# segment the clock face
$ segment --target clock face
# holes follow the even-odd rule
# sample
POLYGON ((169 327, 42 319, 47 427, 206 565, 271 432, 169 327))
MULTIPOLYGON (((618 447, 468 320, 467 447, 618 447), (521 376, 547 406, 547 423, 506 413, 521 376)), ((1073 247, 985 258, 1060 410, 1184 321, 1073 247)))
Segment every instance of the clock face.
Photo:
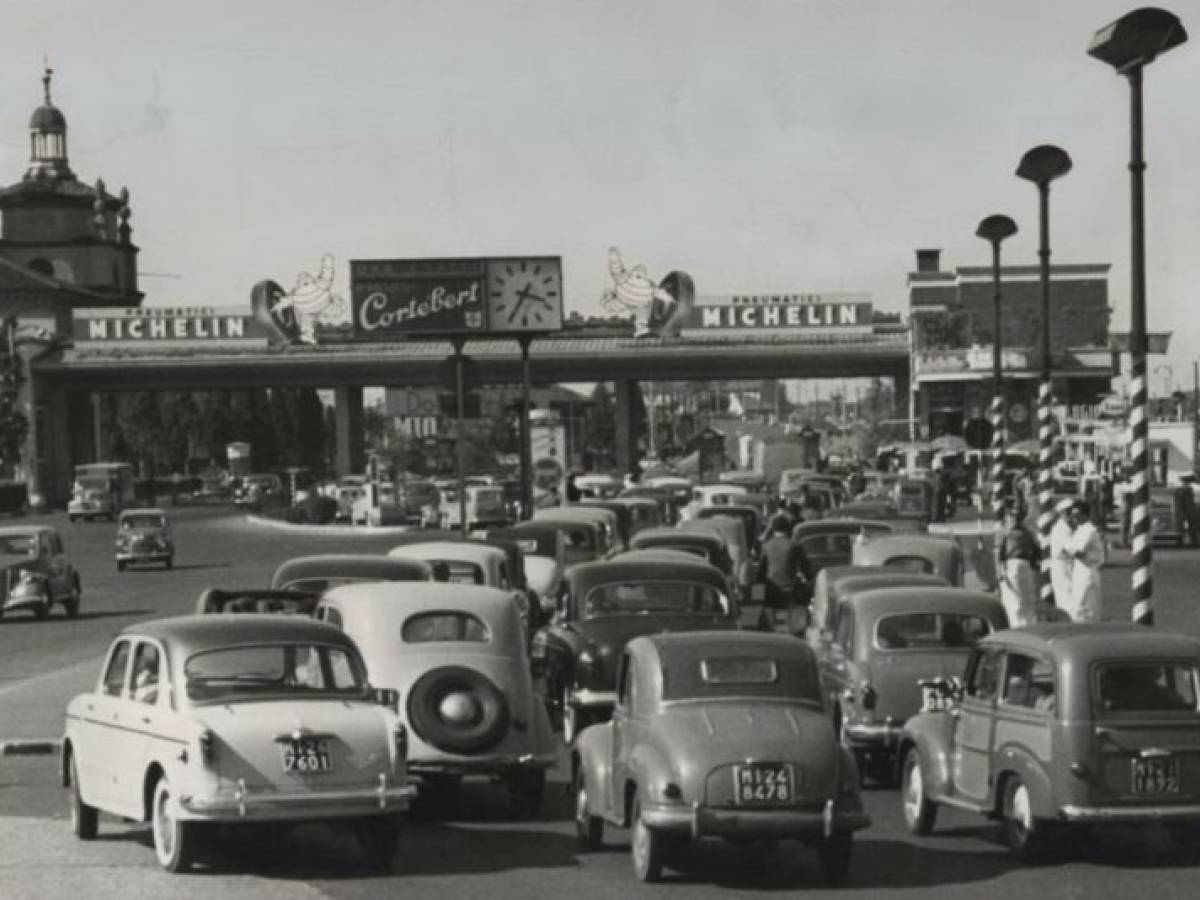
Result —
POLYGON ((489 330, 495 332, 539 332, 560 330, 562 326, 562 282, 559 258, 527 258, 489 260, 486 291, 489 330))

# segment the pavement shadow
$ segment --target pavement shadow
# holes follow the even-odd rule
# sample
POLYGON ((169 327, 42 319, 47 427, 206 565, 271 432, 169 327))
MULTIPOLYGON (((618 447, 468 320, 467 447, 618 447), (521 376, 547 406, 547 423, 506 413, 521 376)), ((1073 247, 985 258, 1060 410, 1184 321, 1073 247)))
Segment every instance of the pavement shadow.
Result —
POLYGON ((518 824, 536 822, 558 822, 570 820, 573 815, 572 799, 568 794, 565 782, 547 781, 542 802, 536 815, 520 817, 511 812, 507 790, 503 785, 489 782, 466 780, 456 790, 445 793, 433 799, 420 792, 414 804, 412 821, 416 827, 428 824, 443 824, 449 822, 468 824, 518 824))
POLYGON ((122 575, 138 575, 143 574, 150 575, 173 571, 191 571, 221 569, 227 569, 231 567, 226 561, 217 563, 204 563, 176 564, 170 569, 166 569, 162 564, 148 564, 136 567, 132 566, 123 571, 122 575))
POLYGON ((51 622, 60 620, 65 623, 111 618, 130 617, 149 615, 154 610, 146 609, 135 609, 82 611, 73 619, 68 618, 56 607, 48 619, 38 619, 25 611, 9 613, 0 618, 0 627, 7 626, 32 625, 44 626, 51 622))

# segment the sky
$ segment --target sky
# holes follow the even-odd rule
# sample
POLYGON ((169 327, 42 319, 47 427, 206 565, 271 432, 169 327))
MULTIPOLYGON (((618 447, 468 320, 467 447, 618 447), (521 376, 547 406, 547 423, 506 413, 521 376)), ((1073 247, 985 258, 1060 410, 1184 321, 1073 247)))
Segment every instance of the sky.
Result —
MULTIPOLYGON (((343 2, 5 0, 0 54, 0 180, 16 181, 29 161, 27 118, 40 101, 43 58, 54 68, 54 102, 68 116, 70 164, 81 179, 129 189, 148 305, 246 306, 251 285, 269 276, 289 288, 301 270, 315 271, 324 252, 334 254, 342 293, 349 259, 517 254, 562 255, 567 310, 600 315, 610 245, 657 278, 676 268, 692 274, 699 293, 870 291, 877 309, 902 311, 915 248, 942 248, 943 268, 990 263, 988 246, 973 235, 980 218, 995 212, 1012 216, 1021 231, 1004 245, 1005 263, 1036 264, 1037 191, 1013 174, 1023 152, 1040 143, 1056 143, 1070 152, 1075 168, 1051 189, 1052 262, 1109 262, 1114 329, 1129 327, 1129 91, 1126 81, 1084 52, 1094 31, 1135 6, 1111 0, 639 0, 474 0, 343 2)), ((1156 378, 1189 387, 1200 338, 1192 287, 1200 282, 1200 189, 1194 161, 1200 142, 1200 46, 1185 43, 1146 70, 1149 328, 1175 332, 1156 378)), ((1200 2, 1169 7, 1200 35, 1200 2)))

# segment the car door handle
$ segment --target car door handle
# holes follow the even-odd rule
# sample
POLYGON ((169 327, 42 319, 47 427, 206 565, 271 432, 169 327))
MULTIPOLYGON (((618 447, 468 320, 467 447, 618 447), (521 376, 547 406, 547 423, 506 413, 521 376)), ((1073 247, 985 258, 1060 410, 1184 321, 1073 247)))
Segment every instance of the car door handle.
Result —
POLYGON ((143 724, 147 725, 151 724, 151 716, 142 716, 141 720, 143 724))

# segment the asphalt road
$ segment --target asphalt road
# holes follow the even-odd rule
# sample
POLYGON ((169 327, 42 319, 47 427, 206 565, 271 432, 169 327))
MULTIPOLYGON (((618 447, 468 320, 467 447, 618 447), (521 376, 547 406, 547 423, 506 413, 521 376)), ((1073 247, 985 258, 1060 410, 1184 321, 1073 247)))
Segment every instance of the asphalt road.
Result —
MULTIPOLYGON (((205 868, 190 876, 168 876, 155 865, 147 827, 102 817, 100 840, 81 844, 70 835, 53 756, 0 756, 0 898, 193 897, 201 892, 225 898, 316 897, 340 898, 431 897, 577 898, 623 896, 741 897, 795 891, 814 896, 923 898, 998 897, 1191 897, 1200 867, 1200 850, 1174 848, 1156 828, 1074 834, 1042 866, 1024 866, 1010 861, 996 826, 966 813, 943 809, 934 836, 917 840, 904 830, 895 790, 869 789, 865 799, 874 824, 858 837, 850 882, 835 892, 820 885, 812 852, 786 842, 772 856, 708 841, 696 846, 662 885, 640 886, 631 877, 626 833, 611 829, 600 853, 579 853, 574 841, 563 766, 555 774, 541 816, 534 822, 505 821, 503 797, 494 785, 465 785, 459 804, 436 823, 409 825, 396 874, 383 878, 369 875, 351 839, 313 825, 272 839, 257 833, 231 833, 218 843, 205 868)), ((112 635, 131 621, 190 611, 200 591, 209 586, 264 585, 278 562, 303 552, 385 550, 395 542, 386 535, 312 535, 265 528, 221 509, 184 509, 174 517, 178 550, 175 570, 146 569, 118 574, 111 553, 111 524, 67 524, 63 516, 47 517, 60 526, 85 585, 81 616, 69 622, 58 613, 45 623, 14 614, 0 619, 0 741, 59 737, 66 699, 91 685, 112 635)), ((1197 585, 1200 581, 1200 551, 1163 549, 1156 556, 1156 588, 1160 625, 1200 635, 1197 585)), ((1128 556, 1118 551, 1105 572, 1106 618, 1127 619, 1130 605, 1128 556)))

